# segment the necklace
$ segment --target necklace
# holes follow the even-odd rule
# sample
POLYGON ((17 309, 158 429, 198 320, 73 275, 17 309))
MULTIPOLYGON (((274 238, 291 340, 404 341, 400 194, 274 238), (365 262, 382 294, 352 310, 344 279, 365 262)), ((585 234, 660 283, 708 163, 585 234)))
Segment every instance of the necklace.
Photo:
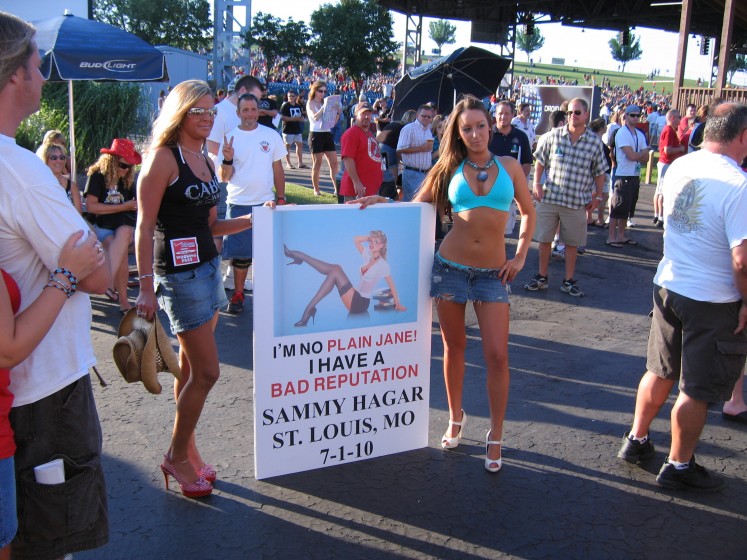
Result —
POLYGON ((488 175, 487 170, 494 165, 494 160, 492 152, 490 158, 487 164, 483 167, 479 166, 473 162, 468 158, 465 159, 465 162, 472 168, 478 171, 476 178, 478 181, 483 182, 488 179, 488 175))
POLYGON ((202 151, 196 151, 190 150, 186 148, 180 144, 178 144, 179 148, 184 151, 191 154, 197 155, 201 155, 202 153, 202 151))

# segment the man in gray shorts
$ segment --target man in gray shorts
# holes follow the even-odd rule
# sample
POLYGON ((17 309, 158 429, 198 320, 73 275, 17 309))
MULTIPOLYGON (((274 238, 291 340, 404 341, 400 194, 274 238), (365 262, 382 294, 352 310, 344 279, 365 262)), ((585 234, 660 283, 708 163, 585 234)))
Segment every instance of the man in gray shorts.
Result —
POLYGON ((647 354, 647 371, 639 383, 632 429, 625 434, 618 457, 632 464, 652 458, 655 452, 649 437, 649 428, 676 382, 680 390, 671 414, 671 447, 656 480, 661 487, 677 489, 716 490, 724 485, 724 481, 695 463, 694 451, 705 423, 708 403, 728 400, 744 366, 747 353, 747 336, 744 329, 747 318, 747 178, 738 165, 747 154, 747 105, 728 103, 718 107, 707 120, 703 150, 677 159, 670 167, 663 188, 665 209, 664 254, 654 279, 654 310, 647 354))
POLYGON ((602 197, 607 167, 601 140, 598 136, 587 129, 588 105, 585 100, 577 98, 570 101, 567 112, 568 125, 554 129, 543 135, 535 152, 536 164, 532 193, 537 201, 537 225, 533 239, 539 243, 539 274, 524 286, 529 291, 545 290, 548 286, 548 268, 552 242, 559 223, 561 239, 566 242, 565 259, 565 276, 560 287, 562 291, 577 298, 584 295, 574 278, 577 248, 586 244, 586 209, 595 209, 602 197), (544 171, 547 178, 543 188, 540 182, 544 171))
POLYGON ((289 169, 294 169, 289 156, 294 145, 298 163, 297 166, 300 170, 308 167, 303 163, 303 141, 302 134, 303 124, 305 120, 303 107, 298 102, 298 93, 294 90, 289 90, 287 95, 288 101, 281 106, 282 130, 282 134, 287 151, 286 158, 286 167, 289 169))

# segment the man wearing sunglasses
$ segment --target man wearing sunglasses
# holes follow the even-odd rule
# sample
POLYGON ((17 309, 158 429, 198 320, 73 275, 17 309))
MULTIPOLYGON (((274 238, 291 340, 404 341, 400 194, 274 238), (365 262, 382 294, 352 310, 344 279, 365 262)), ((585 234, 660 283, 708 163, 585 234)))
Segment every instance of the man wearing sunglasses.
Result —
POLYGON ((621 248, 625 245, 637 245, 637 242, 625 236, 626 227, 629 217, 632 223, 640 188, 640 179, 641 163, 648 161, 649 150, 644 133, 636 128, 641 114, 641 109, 636 105, 630 105, 625 108, 624 125, 615 135, 615 158, 617 165, 611 201, 607 246, 617 249, 621 248))
POLYGON ((577 248, 586 245, 587 228, 586 211, 595 209, 602 199, 607 164, 600 138, 587 129, 588 103, 585 99, 575 98, 570 101, 567 112, 568 125, 554 129, 542 136, 535 153, 536 163, 532 192, 537 202, 537 224, 533 239, 539 243, 539 274, 524 286, 529 292, 548 289, 548 269, 551 251, 551 244, 559 225, 561 238, 565 241, 565 277, 560 286, 561 291, 577 298, 584 295, 574 278, 577 248), (541 178, 546 171, 546 183, 542 186, 541 178))

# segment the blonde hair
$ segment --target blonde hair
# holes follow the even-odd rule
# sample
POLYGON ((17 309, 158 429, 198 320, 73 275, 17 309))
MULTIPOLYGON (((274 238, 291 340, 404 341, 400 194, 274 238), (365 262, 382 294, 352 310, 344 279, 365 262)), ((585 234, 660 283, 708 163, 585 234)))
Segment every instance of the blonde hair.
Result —
POLYGON ((45 163, 47 163, 50 155, 55 151, 60 151, 63 157, 66 157, 67 155, 64 145, 57 143, 48 143, 42 145, 42 158, 45 163))
POLYGON ((134 170, 135 166, 131 167, 124 176, 120 178, 119 173, 119 157, 111 154, 101 154, 98 160, 88 168, 87 173, 89 177, 97 172, 104 176, 107 188, 111 188, 117 186, 120 180, 126 189, 131 189, 134 182, 134 170))
POLYGON ((188 80, 177 84, 165 99, 159 116, 153 124, 150 147, 151 151, 163 146, 176 146, 178 142, 181 124, 186 117, 188 112, 202 97, 207 96, 213 97, 212 91, 206 82, 199 80, 188 80))
POLYGON ((381 243, 381 247, 379 251, 379 255, 386 261, 387 247, 387 239, 386 235, 383 231, 379 230, 371 230, 368 238, 374 238, 378 239, 381 243))
POLYGON ((42 145, 53 144, 58 144, 65 145, 67 144, 64 134, 59 130, 54 129, 46 132, 44 136, 42 141, 42 145))
MULTIPOLYGON (((444 115, 439 114, 434 117, 432 121, 431 128, 432 131, 437 137, 438 133, 438 126, 443 122, 445 127, 447 119, 444 115)), ((443 131, 439 137, 440 141, 443 131)))
POLYGON ((441 141, 439 158, 427 175, 421 188, 422 191, 430 194, 430 198, 440 210, 450 211, 450 204, 448 200, 448 185, 457 168, 467 156, 468 152, 460 136, 460 118, 463 113, 470 110, 479 110, 484 114, 490 129, 490 141, 492 137, 491 117, 481 100, 471 95, 465 95, 456 105, 448 117, 447 122, 441 141))
POLYGON ((7 13, 0 12, 0 89, 5 87, 13 74, 21 67, 26 67, 34 51, 35 45, 33 41, 35 30, 33 26, 17 17, 7 13))

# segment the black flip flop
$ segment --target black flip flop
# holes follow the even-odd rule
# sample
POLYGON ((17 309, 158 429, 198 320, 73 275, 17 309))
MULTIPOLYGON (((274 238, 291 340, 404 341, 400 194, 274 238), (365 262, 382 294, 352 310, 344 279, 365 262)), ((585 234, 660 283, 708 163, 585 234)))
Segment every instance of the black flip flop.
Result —
POLYGON ((747 424, 747 411, 744 411, 735 415, 722 412, 722 417, 726 420, 743 424, 747 424))
POLYGON ((606 245, 613 248, 623 248, 623 244, 619 242, 614 241, 610 242, 611 241, 606 241, 605 244, 606 245))
POLYGON ((626 245, 637 246, 638 244, 638 242, 632 239, 628 239, 622 242, 622 243, 626 245))

